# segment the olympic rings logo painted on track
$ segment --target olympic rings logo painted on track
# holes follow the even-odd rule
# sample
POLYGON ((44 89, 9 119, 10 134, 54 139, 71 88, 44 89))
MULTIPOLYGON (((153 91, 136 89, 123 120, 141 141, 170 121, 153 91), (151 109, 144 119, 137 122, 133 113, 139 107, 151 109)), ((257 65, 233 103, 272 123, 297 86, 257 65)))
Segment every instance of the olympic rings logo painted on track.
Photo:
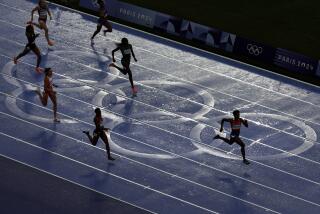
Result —
MULTIPOLYGON (((196 86, 190 85, 180 82, 174 82, 163 80, 145 80, 139 82, 146 85, 155 86, 164 86, 173 87, 190 91, 198 97, 204 105, 198 106, 196 112, 176 111, 175 113, 186 117, 178 117, 169 113, 160 110, 130 114, 130 117, 157 126, 175 123, 181 125, 191 120, 187 119, 190 118, 200 121, 208 122, 213 120, 205 117, 212 109, 215 103, 214 98, 210 93, 196 86)), ((287 152, 275 154, 253 155, 247 154, 248 157, 255 160, 262 160, 284 158, 290 157, 293 154, 297 155, 308 150, 315 144, 311 143, 317 140, 317 135, 314 130, 303 122, 295 119, 284 116, 274 114, 258 113, 242 113, 242 116, 255 120, 259 118, 267 118, 291 124, 302 130, 308 140, 304 140, 300 145, 287 152)), ((206 126, 204 123, 198 123, 192 128, 188 137, 192 139, 187 145, 183 145, 191 150, 180 154, 178 150, 176 154, 186 156, 192 156, 202 154, 207 154, 230 159, 239 159, 239 157, 234 155, 229 152, 226 152, 210 147, 210 141, 207 146, 196 142, 203 142, 201 138, 202 133, 206 126)), ((114 138, 116 137, 112 134, 110 136, 110 144, 113 150, 128 155, 137 157, 159 159, 173 159, 178 157, 177 155, 165 153, 164 151, 140 151, 120 145, 114 138)), ((52 123, 52 119, 40 117, 23 111, 18 105, 15 98, 7 97, 5 102, 8 109, 15 114, 26 119, 41 122, 48 122, 52 123)), ((87 80, 89 82, 106 87, 117 93, 125 96, 124 88, 129 87, 129 83, 126 81, 116 84, 111 82, 118 77, 115 75, 106 75, 106 77, 99 81, 87 80)), ((128 122, 128 120, 109 112, 102 110, 103 116, 109 120, 107 126, 113 130, 128 122)), ((16 97, 20 96, 28 85, 22 84, 16 80, 3 75, 3 78, 9 83, 18 87, 11 94, 16 97)), ((116 102, 110 110, 119 112, 125 109, 128 105, 132 105, 127 99, 114 95, 116 102)), ((90 103, 96 106, 103 106, 103 100, 108 93, 100 89, 94 96, 90 103)), ((69 53, 81 57, 92 57, 96 59, 98 56, 92 53, 73 51, 54 51, 56 55, 69 53)), ((2 73, 13 76, 14 66, 12 62, 8 62, 2 69, 2 73)), ((70 92, 89 89, 85 85, 78 87, 60 88, 59 92, 70 92)), ((78 123, 75 120, 63 119, 61 123, 78 123)), ((224 116, 215 117, 214 121, 220 121, 224 116)), ((70 80, 62 79, 60 83, 70 83, 70 80)), ((218 122, 214 125, 219 128, 218 122)), ((107 57, 102 59, 108 61, 107 57)), ((218 147, 218 143, 213 146, 218 147)), ((247 144, 248 148, 252 144, 247 144)), ((82 79, 85 83, 86 80, 82 79)))
POLYGON ((254 44, 247 44, 246 49, 248 50, 249 54, 253 55, 258 56, 261 54, 262 54, 263 50, 263 48, 254 44))

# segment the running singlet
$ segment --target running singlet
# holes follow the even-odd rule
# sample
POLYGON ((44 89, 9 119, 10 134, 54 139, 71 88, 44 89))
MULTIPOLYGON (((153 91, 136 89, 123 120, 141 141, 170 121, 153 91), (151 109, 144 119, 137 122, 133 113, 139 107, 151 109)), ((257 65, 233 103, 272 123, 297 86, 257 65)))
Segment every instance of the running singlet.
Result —
POLYGON ((103 120, 101 117, 99 117, 95 116, 94 118, 94 122, 96 127, 95 132, 98 133, 102 131, 103 131, 104 127, 102 124, 101 126, 101 124, 103 120))
POLYGON ((99 15, 100 17, 104 17, 107 13, 104 2, 104 0, 99 1, 97 2, 99 6, 99 15))
POLYGON ((35 46, 35 40, 37 36, 38 35, 33 34, 35 33, 32 34, 26 33, 26 38, 27 36, 28 42, 27 47, 32 48, 36 47, 35 46))
POLYGON ((39 12, 39 19, 42 20, 46 20, 47 18, 47 12, 48 8, 47 4, 41 4, 43 5, 39 5, 38 14, 39 12))
POLYGON ((240 134, 241 121, 239 118, 238 120, 232 119, 230 122, 232 131, 231 132, 231 137, 239 136, 240 134))
POLYGON ((123 58, 128 59, 132 58, 131 57, 131 52, 132 46, 129 44, 125 46, 120 46, 120 49, 123 56, 123 58))

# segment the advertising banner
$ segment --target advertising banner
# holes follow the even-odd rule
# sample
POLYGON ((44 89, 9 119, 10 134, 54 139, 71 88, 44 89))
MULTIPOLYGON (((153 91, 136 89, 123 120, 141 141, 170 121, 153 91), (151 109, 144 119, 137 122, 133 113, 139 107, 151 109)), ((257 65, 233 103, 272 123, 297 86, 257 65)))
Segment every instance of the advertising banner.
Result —
MULTIPOLYGON (((108 15, 117 18, 133 23, 153 28, 156 12, 148 9, 146 9, 136 6, 119 1, 115 0, 105 0, 106 10, 108 15)), ((98 7, 97 0, 80 0, 80 6, 95 11, 97 11, 99 6, 98 7)))
POLYGON ((180 32, 182 23, 182 19, 176 17, 161 13, 156 13, 155 23, 154 24, 154 28, 156 31, 163 32, 171 34, 178 36, 180 36, 180 32))
POLYGON ((156 17, 156 12, 151 10, 136 6, 126 3, 118 1, 113 1, 116 2, 116 6, 114 2, 112 8, 113 12, 112 14, 110 13, 111 16, 127 21, 133 23, 151 28, 155 27, 154 26, 155 21, 156 17))
POLYGON ((235 44, 236 39, 236 35, 234 34, 233 34, 226 32, 221 32, 221 34, 219 44, 219 48, 228 52, 233 52, 235 44))
POLYGON ((276 52, 274 60, 274 64, 280 67, 285 68, 289 70, 294 71, 301 73, 311 74, 315 74, 318 66, 318 61, 300 54, 289 51, 284 49, 278 48, 276 52))
POLYGON ((191 40, 192 40, 200 44, 204 44, 210 47, 212 47, 225 50, 226 51, 232 52, 235 41, 236 35, 220 31, 220 30, 212 28, 192 22, 187 20, 183 20, 181 26, 180 35, 185 38, 191 40))
POLYGON ((275 53, 275 48, 270 47, 260 43, 243 38, 239 37, 237 37, 235 43, 233 52, 237 54, 246 56, 250 58, 259 60, 268 63, 273 63, 273 61, 275 53))

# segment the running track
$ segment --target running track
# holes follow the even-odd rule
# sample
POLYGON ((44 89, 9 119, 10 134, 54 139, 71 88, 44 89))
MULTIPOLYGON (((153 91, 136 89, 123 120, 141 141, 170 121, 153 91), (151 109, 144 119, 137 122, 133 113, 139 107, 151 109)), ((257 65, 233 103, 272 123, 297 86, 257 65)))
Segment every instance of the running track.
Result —
POLYGON ((318 136, 320 132, 320 88, 310 85, 160 38, 113 23, 114 31, 106 36, 98 35, 95 40, 95 45, 91 46, 89 39, 96 26, 96 18, 50 3, 54 19, 48 22, 51 36, 55 42, 55 47, 48 49, 43 34, 36 41, 43 54, 42 67, 52 67, 54 71, 54 81, 58 86, 58 114, 62 120, 61 124, 52 124, 52 106, 42 107, 34 91, 37 86, 43 86, 43 76, 34 72, 35 56, 31 53, 14 65, 10 59, 22 50, 26 42, 24 33, 25 23, 29 19, 31 9, 35 6, 34 1, 0 0, 0 64, 1 68, 0 83, 0 125, 1 188, 7 195, 0 198, 2 213, 18 213, 27 210, 33 213, 58 213, 59 207, 80 213, 103 213, 107 210, 114 213, 314 213, 320 213, 320 148, 318 136), (251 165, 242 165, 239 148, 235 145, 230 146, 218 141, 213 141, 212 137, 218 132, 220 119, 231 116, 232 109, 241 110, 241 116, 249 120, 249 129, 242 127, 242 137, 246 144, 246 152, 251 165), (139 88, 138 97, 131 98, 128 78, 107 66, 110 62, 111 51, 122 37, 127 37, 133 46, 138 62, 132 63, 133 77, 139 88), (89 144, 81 130, 93 130, 93 110, 97 106, 103 110, 105 126, 112 128, 110 134, 112 155, 117 159, 113 162, 107 161, 102 141, 95 148, 89 144), (38 195, 56 194, 54 201, 38 195), (40 208, 30 206, 32 200, 40 208), (38 178, 37 183, 30 178, 38 178), (26 201, 26 195, 32 198, 26 201))

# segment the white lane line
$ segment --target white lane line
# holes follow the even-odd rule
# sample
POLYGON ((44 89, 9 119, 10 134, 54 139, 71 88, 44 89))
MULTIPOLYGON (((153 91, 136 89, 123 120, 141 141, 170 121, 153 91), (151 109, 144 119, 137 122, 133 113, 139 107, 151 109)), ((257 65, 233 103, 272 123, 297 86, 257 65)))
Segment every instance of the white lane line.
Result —
MULTIPOLYGON (((222 76, 242 83, 248 85, 252 86, 280 95, 291 98, 298 101, 309 104, 317 108, 320 108, 318 105, 295 97, 290 97, 292 96, 277 91, 273 91, 272 89, 265 88, 261 86, 253 84, 243 80, 225 75, 225 74, 218 73, 208 69, 192 64, 167 56, 142 48, 137 46, 136 48, 148 52, 148 53, 157 55, 170 60, 174 61, 202 70, 222 76)), ((6 7, 26 13, 30 12, 25 10, 1 3, 0 4, 6 7)), ((295 80, 295 81, 310 85, 314 87, 320 88, 319 86, 317 86, 310 84, 291 78, 287 77, 283 75, 279 75, 290 79, 295 80)), ((63 26, 67 27, 68 29, 73 26, 70 26, 60 22, 55 21, 57 20, 53 20, 51 21, 56 22, 63 26)), ((85 32, 90 33, 86 30, 83 30, 78 28, 72 28, 79 32, 85 32)), ((100 35, 96 35, 103 38, 106 40, 109 40, 114 42, 118 42, 118 41, 103 37, 100 35)), ((263 70, 267 71, 266 69, 262 69, 245 63, 239 62, 243 64, 244 64, 263 70)), ((208 87, 201 85, 201 86, 210 90, 215 90, 208 87)), ((72 10, 86 15, 89 15, 80 11, 72 10)), ((136 29, 128 27, 129 26, 121 25, 131 29, 136 30, 136 29)), ((222 57, 218 55, 208 52, 206 52, 216 56, 222 57)), ((226 58, 227 59, 231 61, 235 61, 238 62, 240 61, 233 60, 226 58)), ((193 48, 199 50, 203 51, 203 50, 195 48, 191 46, 188 46, 193 48)), ((179 79, 181 78, 176 77, 173 74, 172 76, 179 79)), ((197 84, 191 81, 190 81, 191 84, 197 84)), ((139 65, 142 67, 149 69, 149 68, 139 65)), ((138 65, 140 64, 137 63, 132 63, 138 65)), ((187 45, 182 44, 183 46, 187 46, 187 45)), ((61 4, 57 6, 61 7, 61 4)), ((70 10, 70 7, 66 9, 70 10)), ((158 37, 162 39, 164 38, 160 37, 158 37)), ((94 17, 96 16, 91 16, 94 17)), ((182 43, 177 43, 180 44, 182 43)), ((183 80, 186 81, 188 80, 183 80)))
MULTIPOLYGON (((175 177, 182 180, 198 186, 224 195, 246 203, 266 210, 272 210, 270 209, 265 207, 249 201, 240 198, 232 195, 213 188, 199 183, 180 176, 152 166, 135 160, 119 154, 113 152, 111 153, 117 155, 120 157, 128 160, 138 164, 152 169, 170 176, 173 178, 175 177)), ((25 120, 6 113, 0 111, 0 114, 7 115, 5 116, 10 117, 23 122, 37 127, 56 134, 64 137, 74 141, 78 143, 84 144, 85 146, 89 146, 95 149, 96 149, 100 150, 104 152, 105 150, 101 148, 97 147, 94 146, 88 143, 85 143, 77 139, 59 132, 50 129, 25 120)))
MULTIPOLYGON (((159 150, 173 155, 189 161, 200 165, 210 169, 215 170, 234 177, 238 178, 265 188, 268 189, 278 192, 283 194, 303 201, 320 207, 320 205, 316 203, 299 197, 285 192, 279 190, 257 182, 250 180, 234 174, 228 172, 217 168, 206 164, 207 163, 202 163, 189 158, 182 155, 177 154, 158 147, 147 144, 137 140, 126 137, 136 142, 141 143, 150 147, 155 148, 159 150)), ((59 114, 67 117, 71 117, 70 116, 60 113, 59 114)), ((36 106, 38 106, 38 105, 30 103, 31 102, 26 101, 26 102, 36 106)), ((15 117, 2 112, 0 112, 0 113, 5 114, 9 116, 13 117, 15 117)), ((77 119, 77 120, 87 124, 87 122, 82 121, 79 119, 77 119)), ((24 119, 17 118, 17 119, 22 120, 24 119)), ((0 93, 4 94, 6 93, 1 92, 0 93)), ((18 98, 20 99, 18 100, 24 100, 22 99, 18 98)), ((304 178, 303 178, 305 180, 309 180, 304 178)), ((286 174, 290 174, 292 173, 288 173, 286 174)), ((296 176, 299 177, 301 176, 296 176)), ((314 183, 316 182, 311 182, 314 183)))
MULTIPOLYGON (((209 105, 205 104, 199 103, 190 99, 182 97, 178 95, 156 88, 144 84, 138 81, 135 82, 137 82, 141 85, 142 85, 148 88, 155 89, 169 95, 177 97, 185 101, 189 101, 196 104, 200 105, 222 113, 228 114, 229 112, 217 109, 209 105)), ((282 132, 283 133, 299 138, 306 141, 318 144, 320 144, 320 143, 286 131, 275 128, 269 125, 257 122, 253 120, 247 120, 259 126, 263 126, 270 129, 282 132)), ((191 118, 175 113, 162 109, 128 97, 112 92, 108 91, 112 94, 118 95, 134 101, 157 109, 160 111, 165 112, 172 115, 173 114, 187 119, 199 123, 204 123, 191 118)), ((85 67, 92 70, 97 71, 102 71, 102 70, 94 68, 84 64, 71 60, 66 59, 60 56, 54 54, 50 54, 60 59, 67 62, 71 62, 85 67)), ((320 123, 317 123, 310 120, 306 119, 293 115, 276 110, 275 111, 277 112, 293 118, 301 120, 304 122, 308 122, 312 124, 319 125, 320 127, 320 123)), ((106 89, 93 85, 85 81, 77 80, 65 75, 57 74, 64 77, 72 79, 76 81, 82 82, 86 84, 95 88, 98 88, 102 90, 106 90, 106 89)), ((23 44, 6 38, 1 36, 0 37, 0 38, 19 45, 24 46, 23 44)), ((8 24, 16 26, 20 28, 24 28, 21 26, 17 25, 4 21, 0 19, 0 22, 4 22, 8 24)), ((120 79, 126 79, 126 78, 114 75, 115 74, 109 73, 110 75, 115 76, 120 79)), ((206 126, 216 129, 216 128, 206 123, 206 126)), ((224 94, 230 96, 234 98, 239 99, 239 98, 232 95, 224 94)), ((251 141, 253 141, 248 138, 242 137, 247 140, 251 141)), ((266 144, 260 143, 259 144, 267 146, 266 144)), ((278 148, 268 146, 271 148, 277 149, 278 148)), ((280 150, 278 151, 285 152, 284 150, 280 150)), ((204 86, 198 85, 196 86, 200 87, 204 86)), ((295 154, 291 154, 289 155, 293 155, 295 154)), ((68 42, 63 42, 66 43, 68 42)), ((195 85, 197 84, 192 84, 195 85)))
MULTIPOLYGON (((168 130, 159 127, 146 122, 141 121, 112 111, 105 108, 105 107, 101 106, 101 108, 111 113, 127 119, 129 120, 136 121, 140 123, 163 131, 192 141, 200 144, 206 146, 211 147, 217 149, 217 148, 210 145, 205 144, 200 141, 184 136, 168 130)), ((256 141, 257 144, 270 148, 279 152, 285 153, 298 158, 320 165, 320 163, 318 162, 305 157, 303 157, 285 150, 280 149, 263 143, 257 142, 256 141)), ((97 87, 93 85, 88 85, 87 83, 83 83, 87 86, 91 86, 91 87, 99 89, 109 93, 114 94, 117 96, 123 97, 123 95, 120 95, 102 88, 97 87)), ((306 141, 309 142, 319 144, 318 142, 299 136, 293 135, 295 134, 288 133, 288 134, 306 141)), ((169 114, 178 116, 192 121, 197 123, 201 123, 199 121, 189 118, 180 115, 175 113, 169 112, 169 114)), ((91 104, 81 100, 60 93, 61 95, 74 100, 88 104, 94 107, 95 106, 91 104)), ((56 73, 56 75, 61 76, 68 79, 73 79, 71 80, 77 81, 77 80, 67 76, 56 73)), ((254 142, 255 140, 249 138, 243 137, 243 139, 245 139, 249 141, 254 142)), ((217 128, 209 125, 205 124, 205 126, 213 128, 214 130, 218 130, 217 128)), ((273 127, 274 130, 285 133, 285 131, 274 128, 273 127)), ((22 61, 23 64, 26 64, 30 66, 34 66, 30 64, 22 61)), ((0 55, 9 58, 8 56, 1 54, 0 55)), ((25 81, 18 78, 15 78, 21 81, 25 81)), ((164 111, 166 110, 158 109, 160 110, 164 111)), ((143 104, 144 103, 139 101, 139 102, 143 104)), ((154 106, 149 105, 152 107, 154 106)), ((128 98, 131 99, 133 98, 128 98)))
POLYGON ((43 148, 35 145, 26 141, 20 139, 6 134, 2 132, 0 132, 0 134, 8 137, 13 139, 17 141, 28 145, 38 149, 41 150, 45 151, 52 154, 63 158, 64 159, 71 161, 89 168, 111 176, 124 181, 131 184, 144 188, 159 194, 179 201, 192 206, 211 213, 218 213, 216 212, 208 209, 195 204, 184 200, 166 193, 160 191, 152 188, 130 180, 112 173, 95 167, 77 160, 68 157, 52 151, 43 148))
MULTIPOLYGON (((124 203, 137 208, 151 213, 156 214, 155 212, 151 211, 139 206, 132 204, 131 203, 107 194, 91 188, 83 185, 74 181, 70 180, 52 173, 36 167, 21 161, 17 160, 13 158, 0 153, 0 156, 4 158, 6 158, 10 160, 18 163, 23 165, 41 172, 57 178, 83 188, 94 192, 107 197, 110 198, 111 198, 122 203, 124 203)), ((12 136, 8 137, 8 135, 4 135, 7 137, 10 138, 12 138, 12 136)), ((1 134, 3 135, 5 134, 4 133, 0 133, 1 134)), ((16 140, 15 138, 14 140, 16 140)))

